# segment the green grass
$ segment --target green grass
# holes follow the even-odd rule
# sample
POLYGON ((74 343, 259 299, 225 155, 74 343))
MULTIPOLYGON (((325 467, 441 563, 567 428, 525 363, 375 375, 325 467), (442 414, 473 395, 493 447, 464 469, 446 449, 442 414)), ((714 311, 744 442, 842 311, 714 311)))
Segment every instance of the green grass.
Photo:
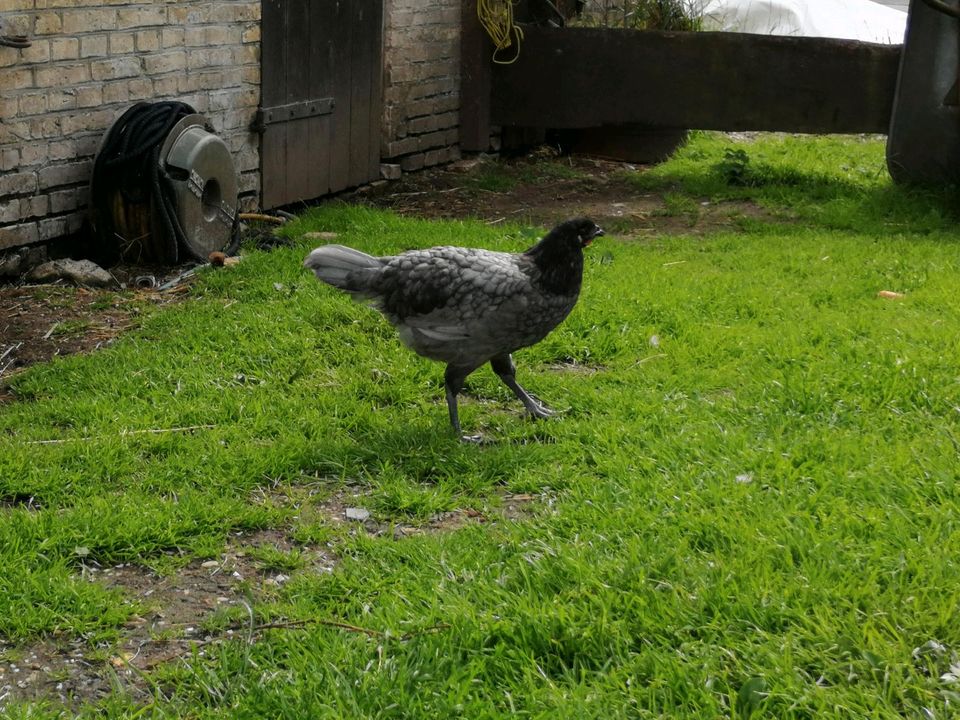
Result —
MULTIPOLYGON (((943 679, 960 648, 960 569, 953 556, 960 539, 958 506, 960 250, 944 194, 897 189, 882 175, 882 143, 850 138, 769 138, 744 146, 755 182, 732 185, 720 166, 730 139, 700 134, 671 162, 630 180, 672 196, 671 206, 683 214, 701 200, 753 199, 776 211, 776 219, 746 223, 745 230, 631 243, 607 236, 588 251, 584 293, 573 315, 544 342, 517 355, 520 381, 564 414, 551 422, 530 422, 487 369, 475 375, 461 413, 465 428, 482 430, 492 442, 479 447, 458 444, 448 431, 439 367, 409 354, 378 315, 306 277, 300 266, 307 244, 249 255, 236 269, 204 273, 188 303, 158 311, 109 349, 33 368, 13 380, 19 400, 0 413, 0 498, 34 497, 41 509, 0 509, 0 635, 18 642, 56 633, 110 642, 129 611, 116 594, 75 578, 81 559, 152 564, 218 552, 232 530, 290 526, 292 537, 331 543, 339 561, 332 573, 301 572, 254 607, 257 617, 306 620, 304 627, 266 630, 256 644, 235 640, 152 671, 159 690, 148 717, 884 718, 956 716, 959 697, 943 679), (362 487, 364 505, 382 522, 421 523, 439 511, 478 506, 493 518, 503 490, 544 495, 528 517, 397 539, 334 531, 258 490, 317 485, 362 487), (381 634, 352 632, 315 621, 339 621, 381 634), (902 301, 878 299, 882 288, 906 293, 902 301), (590 373, 561 369, 572 360, 595 369, 590 373)), ((448 242, 515 251, 529 244, 530 229, 404 219, 364 208, 332 204, 309 212, 286 231, 335 230, 343 243, 377 254, 448 242)), ((134 716, 134 704, 118 694, 87 715, 134 716)), ((264 551, 257 558, 271 567, 294 570, 301 556, 264 551)), ((55 707, 17 706, 12 717, 55 717, 55 707)))

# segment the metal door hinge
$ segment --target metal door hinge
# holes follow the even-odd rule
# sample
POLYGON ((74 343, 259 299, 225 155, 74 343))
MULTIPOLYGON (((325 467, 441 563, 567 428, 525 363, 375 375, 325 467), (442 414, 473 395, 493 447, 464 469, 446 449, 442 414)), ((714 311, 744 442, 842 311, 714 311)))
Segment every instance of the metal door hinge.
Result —
POLYGON ((335 100, 332 96, 269 107, 259 108, 253 122, 252 127, 256 132, 262 132, 268 125, 324 115, 332 113, 335 106, 335 100))

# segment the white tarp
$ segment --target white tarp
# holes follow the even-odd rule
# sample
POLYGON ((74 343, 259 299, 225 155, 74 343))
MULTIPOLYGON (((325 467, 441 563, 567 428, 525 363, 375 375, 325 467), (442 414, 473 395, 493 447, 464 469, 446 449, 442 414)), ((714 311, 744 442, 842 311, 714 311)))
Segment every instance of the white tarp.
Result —
POLYGON ((879 43, 898 44, 903 42, 907 13, 881 5, 870 0, 703 0, 703 29, 776 35, 841 38, 879 43))

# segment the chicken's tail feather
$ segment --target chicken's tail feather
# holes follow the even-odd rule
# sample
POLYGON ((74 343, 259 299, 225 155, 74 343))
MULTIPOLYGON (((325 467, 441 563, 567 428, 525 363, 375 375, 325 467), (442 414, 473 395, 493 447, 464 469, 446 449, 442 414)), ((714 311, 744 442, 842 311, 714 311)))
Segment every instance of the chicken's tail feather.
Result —
POLYGON ((316 248, 308 255, 304 262, 304 266, 313 271, 318 279, 330 285, 349 292, 362 295, 365 289, 356 274, 348 280, 349 276, 359 270, 380 268, 383 264, 381 260, 360 251, 340 245, 332 244, 316 248))

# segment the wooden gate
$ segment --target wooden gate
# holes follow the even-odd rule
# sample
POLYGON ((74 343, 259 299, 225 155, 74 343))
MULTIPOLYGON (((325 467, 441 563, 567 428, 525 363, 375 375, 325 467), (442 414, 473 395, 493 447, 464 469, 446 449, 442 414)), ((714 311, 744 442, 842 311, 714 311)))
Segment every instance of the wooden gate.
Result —
POLYGON ((371 181, 379 176, 383 0, 262 0, 261 106, 257 124, 261 134, 262 207, 271 208, 317 197, 371 181))

